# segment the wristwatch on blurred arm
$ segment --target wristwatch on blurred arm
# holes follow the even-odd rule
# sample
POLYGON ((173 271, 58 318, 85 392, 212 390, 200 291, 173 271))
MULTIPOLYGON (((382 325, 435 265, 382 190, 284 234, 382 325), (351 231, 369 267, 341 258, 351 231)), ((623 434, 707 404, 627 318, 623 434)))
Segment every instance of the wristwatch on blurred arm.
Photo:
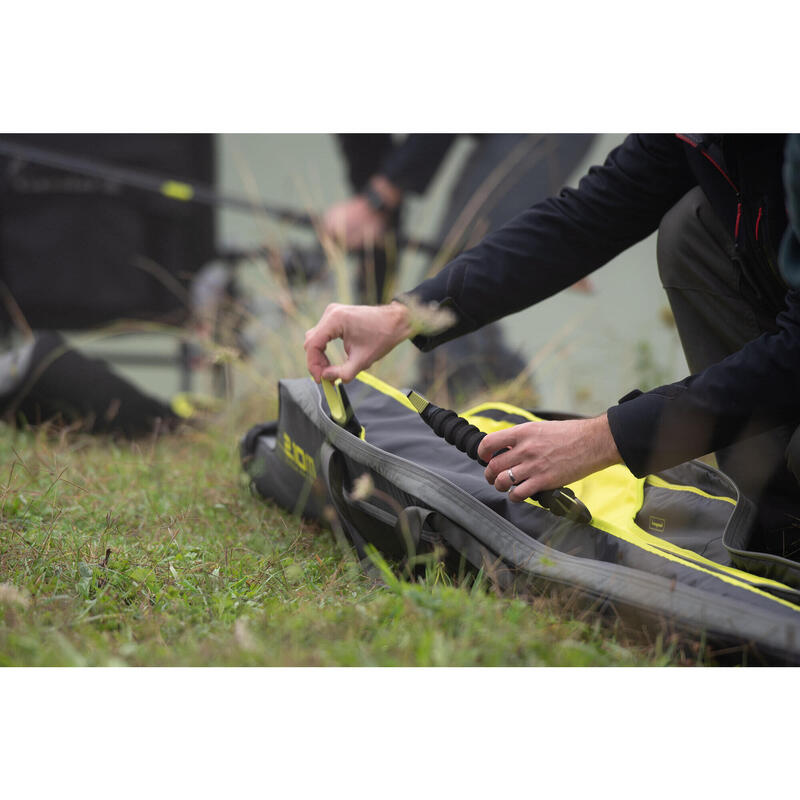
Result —
POLYGON ((361 193, 369 206, 375 211, 387 216, 391 216, 396 213, 402 200, 402 191, 393 186, 389 181, 381 176, 376 176, 366 185, 361 193))

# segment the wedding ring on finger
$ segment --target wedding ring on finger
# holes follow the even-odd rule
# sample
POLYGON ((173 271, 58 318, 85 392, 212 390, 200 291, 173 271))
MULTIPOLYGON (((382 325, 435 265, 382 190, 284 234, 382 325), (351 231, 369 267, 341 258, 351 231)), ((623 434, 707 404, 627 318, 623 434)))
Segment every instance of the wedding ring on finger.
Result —
POLYGON ((516 485, 517 482, 514 476, 513 472, 511 468, 507 469, 507 474, 512 486, 516 485))

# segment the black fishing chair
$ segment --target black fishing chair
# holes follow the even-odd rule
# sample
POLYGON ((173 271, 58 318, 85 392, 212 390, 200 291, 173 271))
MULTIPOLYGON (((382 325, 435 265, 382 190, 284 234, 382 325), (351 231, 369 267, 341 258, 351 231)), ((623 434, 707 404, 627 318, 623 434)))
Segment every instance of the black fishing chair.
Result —
MULTIPOLYGON (((158 193, 137 190, 114 181, 31 162, 22 157, 0 154, 0 332, 8 337, 14 330, 81 331, 124 321, 183 327, 192 318, 191 282, 216 256, 215 214, 212 205, 180 202, 158 193)), ((56 135, 2 135, 2 142, 20 147, 35 147, 116 167, 166 174, 182 181, 213 186, 215 182, 215 151, 213 135, 159 134, 60 134, 56 135)), ((174 356, 142 351, 103 352, 112 363, 142 366, 178 366, 182 390, 191 389, 190 345, 182 339, 174 356)))

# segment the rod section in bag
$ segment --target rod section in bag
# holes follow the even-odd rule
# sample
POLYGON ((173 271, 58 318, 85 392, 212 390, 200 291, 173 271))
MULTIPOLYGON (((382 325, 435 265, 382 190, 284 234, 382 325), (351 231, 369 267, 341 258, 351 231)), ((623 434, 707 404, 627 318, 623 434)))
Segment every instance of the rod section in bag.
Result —
MULTIPOLYGON (((406 396, 426 424, 432 429, 435 434, 485 467, 487 463, 478 457, 478 447, 486 434, 453 411, 436 406, 421 395, 412 390, 406 396)), ((530 498, 539 503, 553 514, 586 524, 592 520, 591 512, 581 500, 577 498, 572 490, 566 487, 560 487, 555 489, 541 491, 530 498)))

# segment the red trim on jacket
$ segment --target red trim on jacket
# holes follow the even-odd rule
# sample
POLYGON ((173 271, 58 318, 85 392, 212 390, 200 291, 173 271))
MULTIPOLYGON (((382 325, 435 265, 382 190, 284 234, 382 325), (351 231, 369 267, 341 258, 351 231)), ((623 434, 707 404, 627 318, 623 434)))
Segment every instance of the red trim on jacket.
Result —
MULTIPOLYGON (((701 148, 701 153, 720 173, 734 190, 738 195, 739 191, 737 187, 725 171, 708 153, 704 148, 701 148)), ((682 134, 675 134, 678 139, 688 144, 697 150, 698 144, 682 134)))

